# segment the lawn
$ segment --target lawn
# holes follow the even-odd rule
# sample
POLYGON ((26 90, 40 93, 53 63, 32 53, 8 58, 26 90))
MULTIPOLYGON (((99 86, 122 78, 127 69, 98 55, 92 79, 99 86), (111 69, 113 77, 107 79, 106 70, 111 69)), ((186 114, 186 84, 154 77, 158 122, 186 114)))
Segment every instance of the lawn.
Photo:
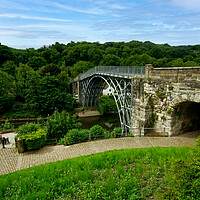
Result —
POLYGON ((14 172, 10 174, 0 176, 0 199, 25 199, 29 200, 34 199, 109 199, 118 199, 163 199, 162 194, 171 178, 170 169, 174 162, 174 160, 180 159, 184 161, 188 159, 188 154, 193 149, 189 147, 175 147, 165 148, 157 147, 155 148, 135 149, 110 151, 56 162, 14 172))

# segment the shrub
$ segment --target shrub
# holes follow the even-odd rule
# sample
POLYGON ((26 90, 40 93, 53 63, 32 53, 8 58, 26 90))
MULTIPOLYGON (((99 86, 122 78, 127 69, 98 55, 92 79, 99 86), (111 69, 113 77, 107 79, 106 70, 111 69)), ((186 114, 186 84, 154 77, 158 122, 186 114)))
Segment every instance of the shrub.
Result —
POLYGON ((103 114, 107 112, 117 112, 117 109, 115 101, 112 95, 110 96, 103 96, 100 98, 100 102, 98 108, 98 109, 101 115, 102 114, 103 114))
POLYGON ((7 130, 14 129, 14 125, 12 125, 7 119, 4 124, 1 124, 0 129, 0 130, 4 130, 2 131, 7 130))
POLYGON ((24 146, 25 150, 36 150, 41 148, 45 146, 46 138, 46 133, 44 129, 41 129, 35 132, 32 132, 32 134, 18 136, 19 139, 24 141, 24 146))
POLYGON ((18 131, 17 131, 19 136, 22 135, 26 135, 33 134, 33 132, 35 132, 39 130, 40 127, 41 126, 35 123, 28 123, 26 124, 25 124, 21 126, 19 126, 18 131))
POLYGON ((57 144, 60 145, 64 145, 64 140, 65 142, 64 138, 61 138, 58 142, 57 144))
POLYGON ((67 143, 68 145, 82 142, 85 142, 89 140, 89 130, 85 129, 80 130, 78 129, 74 129, 70 130, 67 134, 66 139, 67 139, 67 143))
MULTIPOLYGON (((122 135, 122 131, 121 127, 116 127, 114 128, 116 131, 116 137, 121 137, 122 135)), ((111 136, 112 134, 114 138, 114 129, 111 133, 111 136)))
POLYGON ((80 122, 79 124, 76 118, 76 115, 71 116, 70 114, 65 111, 63 111, 60 113, 56 110, 51 117, 49 117, 46 124, 47 137, 48 139, 59 138, 63 138, 70 129, 73 129, 80 128, 81 124, 80 122))
POLYGON ((98 125, 94 125, 94 126, 90 128, 91 135, 91 139, 94 140, 102 138, 105 138, 105 133, 104 135, 105 130, 100 126, 98 125))

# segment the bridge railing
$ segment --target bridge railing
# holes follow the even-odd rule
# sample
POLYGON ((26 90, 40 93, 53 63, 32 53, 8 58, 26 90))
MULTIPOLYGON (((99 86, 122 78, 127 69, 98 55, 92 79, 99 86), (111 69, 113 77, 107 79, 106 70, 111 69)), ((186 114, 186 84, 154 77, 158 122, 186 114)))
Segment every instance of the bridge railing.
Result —
MULTIPOLYGON (((80 75, 80 80, 82 80, 95 74, 107 75, 112 76, 120 77, 131 78, 135 75, 145 75, 145 66, 96 66, 96 67, 91 69, 84 73, 80 75)), ((75 82, 78 81, 78 77, 77 76, 74 80, 75 82)))

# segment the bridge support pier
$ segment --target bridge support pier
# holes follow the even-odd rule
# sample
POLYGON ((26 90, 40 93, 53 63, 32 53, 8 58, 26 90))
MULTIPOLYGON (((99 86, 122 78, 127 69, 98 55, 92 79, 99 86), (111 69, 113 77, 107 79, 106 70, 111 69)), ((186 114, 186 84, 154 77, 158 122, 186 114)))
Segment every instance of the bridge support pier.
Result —
POLYGON ((147 134, 165 136, 179 135, 180 134, 189 131, 199 130, 200 128, 199 122, 200 118, 199 114, 200 112, 200 85, 199 81, 200 71, 200 67, 176 68, 154 68, 153 69, 151 65, 147 65, 145 70, 146 74, 144 79, 139 78, 135 77, 132 83, 133 90, 132 95, 132 109, 131 126, 131 130, 134 136, 146 135, 147 134), (142 126, 144 129, 143 133, 140 132, 142 126))

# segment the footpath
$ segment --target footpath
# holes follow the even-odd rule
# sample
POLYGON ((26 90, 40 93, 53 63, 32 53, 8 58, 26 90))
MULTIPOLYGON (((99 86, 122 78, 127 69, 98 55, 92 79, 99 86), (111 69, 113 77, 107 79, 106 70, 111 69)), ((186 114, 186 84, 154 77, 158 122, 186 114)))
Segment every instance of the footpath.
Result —
POLYGON ((163 147, 169 147, 194 146, 197 144, 195 141, 200 134, 200 130, 195 132, 189 133, 174 137, 129 137, 108 139, 82 143, 69 146, 58 145, 56 146, 46 146, 40 150, 23 153, 18 153, 13 142, 14 142, 14 133, 6 134, 10 139, 11 144, 6 145, 6 149, 2 149, 2 145, 0 143, 0 175, 5 174, 19 170, 31 167, 40 165, 51 162, 55 162, 61 160, 93 154, 107 151, 112 150, 127 149, 138 148, 163 147))

